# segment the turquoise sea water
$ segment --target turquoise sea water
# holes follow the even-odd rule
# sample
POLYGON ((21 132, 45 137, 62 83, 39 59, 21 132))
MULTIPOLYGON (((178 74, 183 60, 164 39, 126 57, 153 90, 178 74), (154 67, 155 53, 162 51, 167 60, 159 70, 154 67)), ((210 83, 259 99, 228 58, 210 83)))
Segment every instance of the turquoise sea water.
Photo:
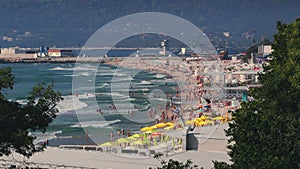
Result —
POLYGON ((148 111, 151 109, 156 109, 158 105, 163 106, 169 102, 165 95, 167 93, 171 95, 176 93, 172 88, 176 86, 175 81, 166 78, 162 75, 126 68, 119 68, 102 64, 97 66, 96 74, 91 73, 92 64, 85 63, 75 67, 80 72, 74 75, 74 70, 75 64, 56 64, 52 63, 30 64, 19 63, 17 64, 0 64, 0 67, 11 67, 15 78, 14 90, 5 90, 4 93, 8 98, 22 102, 27 96, 33 86, 39 82, 44 82, 50 85, 53 85, 55 90, 60 92, 65 99, 58 106, 61 111, 56 118, 47 129, 47 133, 34 132, 33 134, 37 136, 36 142, 42 142, 49 139, 49 145, 74 144, 98 144, 110 140, 112 132, 115 139, 117 136, 117 130, 124 129, 125 133, 136 133, 141 127, 152 124, 159 114, 149 117, 148 111), (85 88, 77 89, 75 94, 72 90, 73 77, 79 78, 83 78, 85 83, 94 83, 94 88, 92 93, 86 93, 85 88), (125 91, 124 84, 130 84, 129 89, 125 91), (113 104, 117 106, 117 109, 112 109, 113 104), (158 94, 159 98, 151 97, 158 94), (98 111, 100 108, 102 113, 98 111))

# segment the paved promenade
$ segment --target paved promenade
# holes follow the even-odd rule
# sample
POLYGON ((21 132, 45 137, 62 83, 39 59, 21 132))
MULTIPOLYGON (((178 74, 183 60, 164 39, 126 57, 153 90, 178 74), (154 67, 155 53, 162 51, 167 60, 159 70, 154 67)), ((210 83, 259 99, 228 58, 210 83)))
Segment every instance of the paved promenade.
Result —
MULTIPOLYGON (((48 147, 45 151, 34 155, 29 159, 25 161, 32 166, 46 167, 61 168, 93 168, 106 169, 110 168, 117 169, 133 169, 137 168, 141 169, 145 168, 161 166, 158 160, 148 156, 138 156, 123 154, 115 154, 97 151, 71 150, 61 149, 52 147, 48 147)), ((193 150, 175 154, 167 157, 163 157, 164 160, 172 159, 181 161, 185 161, 190 158, 193 162, 193 163, 206 169, 213 167, 212 161, 215 160, 229 162, 229 157, 227 154, 226 144, 227 142, 224 131, 229 125, 225 123, 218 126, 218 128, 210 136, 204 143, 200 143, 197 151, 193 150)), ((1 160, 7 160, 6 162, 0 161, 0 164, 9 163, 9 161, 14 164, 18 164, 14 159, 18 161, 23 161, 23 158, 15 154, 8 157, 2 157, 1 160)), ((197 130, 196 133, 201 130, 197 130)))

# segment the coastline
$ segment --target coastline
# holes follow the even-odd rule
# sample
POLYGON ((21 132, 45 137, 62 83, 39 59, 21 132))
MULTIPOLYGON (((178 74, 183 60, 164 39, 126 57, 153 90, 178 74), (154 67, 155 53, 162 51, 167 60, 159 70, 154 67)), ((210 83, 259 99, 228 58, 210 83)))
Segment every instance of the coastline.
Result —
MULTIPOLYGON (((159 166, 159 165, 158 161, 149 157, 144 157, 141 164, 136 164, 133 160, 131 165, 127 160, 123 161, 119 158, 120 154, 115 154, 94 152, 83 150, 68 150, 49 147, 49 150, 47 150, 43 153, 39 153, 30 158, 31 162, 40 163, 48 163, 53 160, 52 164, 75 166, 82 166, 99 168, 104 166, 103 164, 107 165, 107 168, 113 167, 114 168, 128 168, 153 167, 153 164, 158 164, 154 166, 159 166), (103 163, 95 165, 90 162, 88 163, 71 163, 77 158, 80 160, 86 161, 93 160, 101 161, 103 163), (56 156, 62 156, 58 154, 63 154, 71 158, 73 159, 64 158, 63 162, 55 159, 56 156), (87 152, 90 154, 88 159, 80 159, 80 156, 87 152), (73 157, 69 153, 73 154, 78 152, 79 157, 73 157), (110 156, 110 161, 104 162, 107 156, 110 156), (46 158, 46 162, 44 158, 46 158)), ((207 144, 199 145, 197 146, 205 146, 205 150, 200 148, 195 151, 186 151, 179 153, 174 154, 168 157, 163 157, 166 159, 172 158, 174 159, 178 158, 178 160, 183 161, 187 159, 191 158, 193 162, 199 166, 203 166, 206 168, 212 167, 212 160, 225 160, 229 161, 226 153, 226 149, 222 145, 226 145, 227 141, 223 139, 220 144, 220 141, 215 142, 215 139, 206 141, 207 144), (212 155, 208 159, 207 153, 212 155), (220 156, 220 159, 216 159, 215 156, 220 156), (216 144, 221 145, 216 147, 214 145, 216 144), (205 162, 202 160, 205 159, 205 162), (200 156, 201 158, 199 162, 200 156)), ((115 66, 123 66, 128 68, 132 68, 136 69, 143 70, 155 73, 166 73, 162 63, 156 64, 158 63, 148 62, 145 64, 138 64, 133 67, 130 67, 134 65, 130 62, 122 64, 121 60, 117 60, 105 62, 104 64, 115 66)), ((193 80, 193 74, 190 74, 190 76, 182 75, 178 72, 174 71, 172 66, 170 66, 167 72, 179 81, 186 82, 193 80)), ((199 101, 195 95, 192 99, 186 101, 190 104, 193 102, 197 104, 199 101)), ((186 96, 188 92, 193 92, 193 88, 187 87, 185 93, 181 96, 186 96)), ((169 58, 163 58, 164 61, 169 58)), ((99 60, 94 60, 95 62, 99 62, 99 60)), ((123 159, 125 157, 120 157, 123 159)), ((143 62, 143 60, 140 61, 143 62)))
POLYGON ((78 62, 87 63, 100 63, 102 57, 47 57, 35 58, 33 54, 0 54, 0 63, 74 63, 78 62))

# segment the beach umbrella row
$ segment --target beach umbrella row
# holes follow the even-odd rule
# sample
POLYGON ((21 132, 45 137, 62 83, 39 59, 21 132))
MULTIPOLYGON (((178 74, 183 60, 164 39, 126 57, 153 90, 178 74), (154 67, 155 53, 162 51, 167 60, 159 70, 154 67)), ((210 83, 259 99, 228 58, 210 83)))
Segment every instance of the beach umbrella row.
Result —
POLYGON ((146 126, 148 127, 144 127, 140 129, 140 131, 145 132, 145 131, 154 130, 154 128, 152 127, 146 126))
POLYGON ((170 122, 166 122, 168 123, 159 123, 152 126, 147 126, 140 129, 140 131, 145 132, 148 134, 151 134, 154 129, 158 129, 167 127, 174 126, 174 123, 170 122))

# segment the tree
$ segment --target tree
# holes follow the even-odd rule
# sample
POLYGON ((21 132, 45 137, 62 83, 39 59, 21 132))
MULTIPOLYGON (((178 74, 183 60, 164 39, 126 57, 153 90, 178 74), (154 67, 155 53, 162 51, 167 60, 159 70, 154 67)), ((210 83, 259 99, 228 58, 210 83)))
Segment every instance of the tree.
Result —
POLYGON ((37 84, 33 89, 29 95, 26 104, 22 105, 17 102, 8 100, 2 92, 5 89, 13 89, 14 82, 13 81, 14 77, 11 72, 11 68, 1 68, 0 71, 0 156, 8 155, 14 152, 21 154, 27 157, 31 156, 33 153, 38 152, 43 150, 44 146, 37 146, 33 144, 34 137, 28 134, 30 131, 34 131, 39 130, 45 132, 47 127, 55 117, 58 111, 55 107, 60 100, 62 99, 60 93, 53 91, 51 86, 47 86, 44 84, 37 84))
POLYGON ((270 45, 273 43, 267 39, 262 39, 260 43, 258 45, 256 44, 253 45, 246 50, 246 55, 241 59, 245 62, 249 61, 247 60, 251 58, 251 53, 257 53, 258 51, 258 47, 261 45, 270 45))
MULTIPOLYGON (((167 163, 165 160, 161 159, 162 155, 163 154, 155 154, 154 157, 156 159, 160 160, 160 161, 162 165, 162 167, 157 167, 157 169, 198 169, 198 166, 196 165, 192 165, 193 163, 189 158, 185 163, 177 161, 178 160, 169 159, 169 160, 167 163)), ((151 169, 151 167, 149 168, 151 169)))
POLYGON ((300 143, 299 139, 300 123, 300 44, 300 18, 290 24, 277 23, 277 33, 274 37, 274 41, 272 45, 274 51, 272 54, 273 59, 269 65, 264 65, 264 72, 260 74, 259 79, 263 86, 259 88, 251 90, 250 94, 256 99, 253 101, 242 104, 242 108, 236 111, 233 123, 229 124, 229 129, 225 132, 230 136, 229 143, 234 143, 228 147, 230 150, 229 155, 233 164, 215 162, 215 168, 230 168, 234 169, 243 168, 300 168, 300 143))

